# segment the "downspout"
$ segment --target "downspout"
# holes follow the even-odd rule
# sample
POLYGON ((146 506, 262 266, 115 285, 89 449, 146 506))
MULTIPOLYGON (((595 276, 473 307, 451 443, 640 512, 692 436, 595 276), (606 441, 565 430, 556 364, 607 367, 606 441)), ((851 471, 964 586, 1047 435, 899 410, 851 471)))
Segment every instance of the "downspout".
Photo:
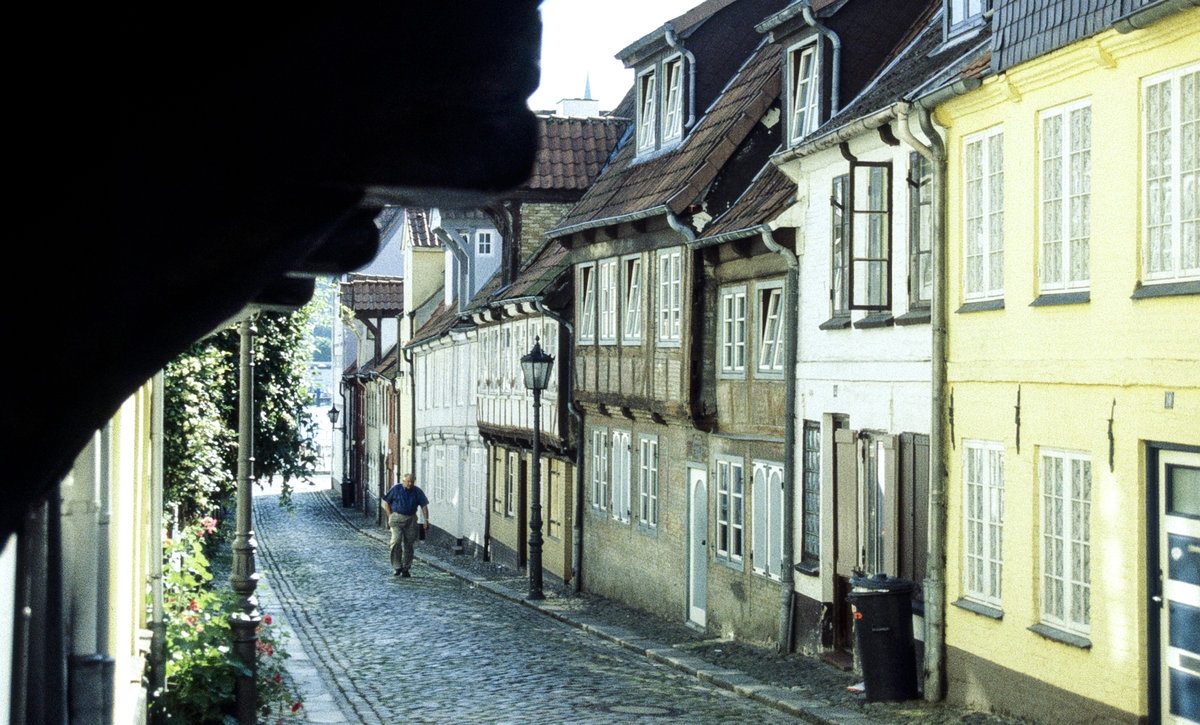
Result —
POLYGON ((689 129, 694 125, 695 119, 695 58, 693 53, 679 44, 677 35, 670 22, 665 24, 666 31, 664 36, 668 46, 681 52, 687 59, 686 69, 688 77, 688 117, 683 125, 683 129, 689 129))
POLYGON ((151 605, 150 690, 155 693, 165 687, 165 646, 166 626, 164 610, 163 577, 163 447, 165 442, 163 437, 165 380, 161 371, 154 376, 152 388, 151 453, 151 564, 150 580, 151 588, 151 605))
MULTIPOLYGON (((582 528, 584 509, 583 502, 585 489, 584 468, 584 423, 582 415, 574 404, 573 395, 573 355, 567 355, 567 387, 565 394, 568 412, 576 422, 577 432, 575 460, 576 480, 572 534, 572 585, 577 594, 582 591, 582 528)), ((566 333, 569 347, 574 341, 573 325, 562 317, 544 307, 541 297, 536 297, 533 301, 537 310, 545 316, 555 320, 566 333)))
POLYGON ((810 0, 804 0, 801 10, 805 22, 830 41, 832 50, 831 93, 830 97, 831 103, 830 117, 832 118, 840 109, 839 100, 841 41, 837 34, 829 28, 816 20, 810 0))
POLYGON ((931 364, 932 368, 930 433, 929 536, 924 593, 925 646, 924 651, 924 696, 927 701, 941 701, 945 694, 945 598, 946 476, 943 413, 945 409, 946 363, 946 288, 945 268, 946 240, 944 219, 946 188, 946 147, 940 134, 933 126, 930 110, 944 99, 935 96, 924 99, 916 106, 917 118, 930 144, 920 143, 909 127, 909 103, 897 103, 897 133, 931 164, 933 239, 931 245, 931 271, 934 283, 931 304, 931 364))
MULTIPOLYGON (((792 320, 785 328, 784 352, 785 388, 785 448, 782 514, 782 542, 783 548, 780 566, 781 585, 780 590, 780 612, 778 638, 778 651, 782 654, 790 653, 793 621, 794 579, 794 522, 796 454, 796 371, 798 356, 798 325, 792 320)), ((787 265, 787 274, 785 282, 785 311, 796 312, 800 309, 799 262, 795 253, 777 243, 769 226, 765 224, 759 227, 761 240, 769 250, 781 256, 787 265)))
POLYGON ((471 275, 470 256, 459 241, 439 226, 431 231, 450 249, 456 260, 460 263, 459 274, 459 288, 457 292, 457 310, 460 314, 464 309, 471 294, 470 283, 471 275))
MULTIPOLYGON (((415 364, 412 351, 406 347, 401 351, 408 365, 409 381, 410 424, 409 428, 410 440, 410 467, 408 472, 416 476, 416 438, 415 433, 416 411, 416 395, 415 364)), ((410 324, 410 340, 415 330, 411 329, 415 323, 415 311, 408 313, 410 324)))

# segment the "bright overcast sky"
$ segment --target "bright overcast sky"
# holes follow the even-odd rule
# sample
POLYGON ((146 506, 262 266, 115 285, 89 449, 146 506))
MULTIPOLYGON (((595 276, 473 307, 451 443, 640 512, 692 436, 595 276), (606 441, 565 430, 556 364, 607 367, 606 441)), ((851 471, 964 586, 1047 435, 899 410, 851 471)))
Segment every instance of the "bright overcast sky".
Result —
POLYGON ((633 83, 633 72, 613 57, 621 50, 644 35, 702 2, 702 0, 543 0, 540 7, 543 25, 540 86, 529 98, 529 107, 535 110, 553 110, 562 98, 581 98, 589 75, 592 98, 597 99, 601 110, 613 110, 633 83))

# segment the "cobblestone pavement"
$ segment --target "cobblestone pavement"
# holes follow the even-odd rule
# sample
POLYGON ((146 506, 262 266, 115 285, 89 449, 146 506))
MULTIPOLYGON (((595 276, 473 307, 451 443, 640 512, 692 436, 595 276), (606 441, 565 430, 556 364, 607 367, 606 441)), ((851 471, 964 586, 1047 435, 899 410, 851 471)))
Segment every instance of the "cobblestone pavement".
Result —
POLYGON ((386 559, 387 531, 335 501, 329 491, 298 487, 292 512, 278 506, 274 496, 261 495, 254 500, 260 569, 265 570, 272 602, 279 605, 304 647, 296 668, 309 722, 389 722, 400 717, 416 722, 688 722, 971 723, 977 725, 1005 725, 1022 721, 923 703, 871 703, 846 689, 859 679, 811 658, 709 637, 680 623, 666 621, 594 596, 549 590, 545 602, 526 602, 527 580, 520 573, 421 543, 412 579, 393 578, 386 559))

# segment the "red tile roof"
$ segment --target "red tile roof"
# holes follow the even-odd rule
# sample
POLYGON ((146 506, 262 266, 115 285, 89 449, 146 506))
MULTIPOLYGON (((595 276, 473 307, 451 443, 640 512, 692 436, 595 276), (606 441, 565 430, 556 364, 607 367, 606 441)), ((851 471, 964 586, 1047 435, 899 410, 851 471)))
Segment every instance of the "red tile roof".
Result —
POLYGON ((377 275, 350 274, 347 281, 340 284, 342 303, 356 313, 370 313, 388 316, 403 313, 403 278, 377 275))
POLYGON ((787 207, 796 196, 796 184, 790 180, 769 161, 752 182, 750 186, 728 211, 716 218, 697 237, 701 239, 712 238, 738 231, 748 230, 770 221, 787 207))
POLYGON ((628 121, 609 118, 568 118, 540 116, 538 120, 538 148, 530 178, 521 187, 526 189, 547 190, 582 190, 589 187, 606 163, 628 125, 628 121))
POLYGON ((734 77, 719 98, 677 149, 645 160, 636 160, 634 143, 628 141, 618 150, 611 164, 550 235, 575 226, 631 215, 663 206, 678 214, 698 199, 745 137, 779 95, 781 76, 778 48, 764 42, 759 46, 734 77))
POLYGON ((408 243, 415 247, 441 247, 440 240, 430 231, 426 209, 409 207, 404 210, 408 221, 407 227, 408 243))

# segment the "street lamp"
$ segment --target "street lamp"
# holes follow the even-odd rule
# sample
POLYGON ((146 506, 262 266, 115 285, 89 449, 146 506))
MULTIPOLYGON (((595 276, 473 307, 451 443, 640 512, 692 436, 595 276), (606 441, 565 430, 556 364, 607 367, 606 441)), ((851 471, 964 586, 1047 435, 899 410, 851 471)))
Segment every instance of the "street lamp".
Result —
POLYGON ((530 587, 527 599, 536 600, 543 599, 542 543, 541 493, 540 448, 541 439, 540 420, 540 394, 547 386, 554 359, 551 355, 546 354, 540 346, 540 338, 535 338, 535 345, 529 353, 521 358, 521 366, 525 385, 533 394, 533 470, 529 527, 529 567, 530 587))
POLYGON ((335 406, 331 406, 331 407, 327 413, 329 419, 332 426, 336 426, 336 423, 341 412, 335 406))

